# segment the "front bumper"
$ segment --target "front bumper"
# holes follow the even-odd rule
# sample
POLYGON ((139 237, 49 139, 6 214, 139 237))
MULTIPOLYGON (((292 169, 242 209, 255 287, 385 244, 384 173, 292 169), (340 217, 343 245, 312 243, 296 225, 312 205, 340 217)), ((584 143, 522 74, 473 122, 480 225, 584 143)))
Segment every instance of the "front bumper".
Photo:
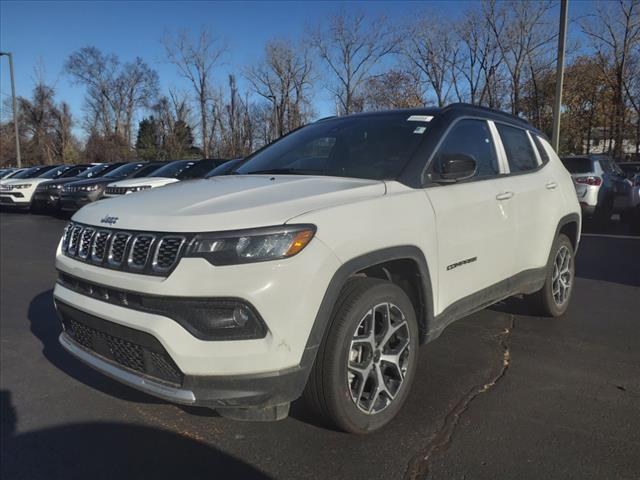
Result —
POLYGON ((59 205, 60 199, 60 194, 58 193, 43 191, 41 192, 37 191, 33 196, 32 200, 32 204, 34 208, 58 209, 59 205))
POLYGON ((86 205, 102 198, 102 191, 94 191, 92 192, 81 192, 63 193, 60 195, 59 204, 61 210, 66 211, 75 211, 86 205))
POLYGON ((0 205, 9 207, 24 208, 28 208, 31 204, 30 199, 26 198, 22 192, 4 192, 0 194, 0 205))
POLYGON ((300 395, 307 379, 309 366, 290 369, 286 371, 249 375, 227 376, 206 376, 184 375, 180 372, 156 339, 142 332, 120 326, 73 308, 61 302, 55 302, 58 313, 62 320, 64 330, 59 337, 60 344, 76 358, 108 376, 131 387, 173 403, 202 406, 217 409, 263 409, 289 403, 300 395))
POLYGON ((199 258, 183 258, 168 277, 151 276, 108 269, 78 261, 58 252, 56 266, 62 273, 101 286, 168 298, 178 297, 238 298, 253 306, 269 328, 264 338, 237 340, 204 340, 197 338, 174 319, 157 313, 137 310, 132 306, 110 303, 59 283, 55 286, 54 297, 58 305, 65 305, 100 321, 131 329, 153 337, 181 373, 182 379, 167 386, 162 381, 158 382, 145 372, 133 372, 73 343, 73 337, 62 335, 61 342, 70 352, 100 371, 138 389, 173 402, 207 406, 217 409, 226 408, 225 415, 234 409, 260 411, 290 402, 301 395, 318 345, 310 340, 312 329, 328 284, 340 263, 333 253, 318 239, 314 239, 301 254, 283 261, 216 267, 199 258))

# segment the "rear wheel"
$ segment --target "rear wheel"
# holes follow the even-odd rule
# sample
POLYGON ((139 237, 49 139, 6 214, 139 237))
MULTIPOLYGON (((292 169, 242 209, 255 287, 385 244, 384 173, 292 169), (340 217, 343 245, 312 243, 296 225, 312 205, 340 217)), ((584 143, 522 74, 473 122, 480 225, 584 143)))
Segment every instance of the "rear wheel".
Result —
POLYGON ((542 315, 556 317, 563 315, 568 307, 573 288, 575 272, 574 251, 572 243, 566 235, 560 234, 557 238, 552 248, 551 260, 547 268, 545 283, 542 289, 528 296, 528 299, 537 313, 542 315))
POLYGON ((389 422, 399 411, 407 397, 416 369, 418 343, 418 329, 413 305, 403 290, 392 282, 369 278, 358 278, 349 281, 343 289, 336 305, 331 323, 319 350, 304 396, 308 404, 328 422, 342 430, 354 433, 367 433, 377 430, 389 422))

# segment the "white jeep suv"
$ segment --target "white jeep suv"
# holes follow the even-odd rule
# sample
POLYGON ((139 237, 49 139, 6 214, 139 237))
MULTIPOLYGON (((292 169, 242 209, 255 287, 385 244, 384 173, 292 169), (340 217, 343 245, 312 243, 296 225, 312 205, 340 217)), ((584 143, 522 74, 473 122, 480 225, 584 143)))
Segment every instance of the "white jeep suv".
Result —
POLYGON ((418 346, 435 339, 453 321, 509 296, 525 294, 542 314, 557 316, 566 311, 574 283, 574 256, 580 238, 581 212, 570 176, 542 134, 523 121, 506 114, 467 105, 454 105, 444 108, 373 113, 321 120, 295 131, 249 157, 232 175, 179 183, 86 206, 73 216, 58 247, 56 265, 60 276, 53 295, 64 327, 59 339, 65 349, 89 365, 126 384, 172 402, 210 407, 231 418, 264 420, 285 418, 291 402, 303 395, 316 412, 343 430, 361 433, 376 430, 392 419, 404 402, 416 373, 418 346))

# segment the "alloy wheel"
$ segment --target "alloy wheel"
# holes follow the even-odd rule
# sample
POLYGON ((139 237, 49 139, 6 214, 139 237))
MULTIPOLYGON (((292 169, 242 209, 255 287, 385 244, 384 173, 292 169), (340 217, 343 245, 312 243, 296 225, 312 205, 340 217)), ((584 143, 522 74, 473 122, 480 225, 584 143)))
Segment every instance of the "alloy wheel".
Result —
POLYGON ((572 286, 573 277, 571 268, 572 266, 572 255, 568 247, 564 245, 559 248, 554 260, 552 278, 552 293, 556 305, 561 306, 568 300, 570 291, 572 286))
POLYGON ((410 330, 405 316, 398 306, 392 303, 381 303, 370 309, 360 321, 354 333, 350 346, 347 369, 347 380, 352 400, 361 412, 371 415, 379 413, 390 405, 396 397, 401 388, 407 373, 411 353, 410 344, 410 330))

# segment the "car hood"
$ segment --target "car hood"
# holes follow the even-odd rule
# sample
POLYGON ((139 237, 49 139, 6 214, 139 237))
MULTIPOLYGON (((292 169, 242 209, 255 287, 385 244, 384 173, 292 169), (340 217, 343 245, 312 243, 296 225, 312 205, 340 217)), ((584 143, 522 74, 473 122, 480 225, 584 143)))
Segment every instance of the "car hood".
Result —
POLYGON ((35 178, 17 179, 9 179, 5 182, 2 182, 2 185, 6 186, 26 184, 30 184, 32 188, 44 182, 52 180, 50 179, 39 178, 35 178))
POLYGON ((104 217, 117 217, 114 227, 135 230, 189 232, 230 230, 283 224, 292 218, 306 212, 384 195, 387 189, 383 181, 334 177, 306 176, 237 175, 213 177, 207 179, 176 182, 163 188, 154 189, 90 204, 79 210, 72 218, 77 222, 99 225, 104 217))
POLYGON ((142 177, 144 178, 139 178, 116 181, 108 185, 111 187, 123 187, 146 186, 157 187, 172 183, 179 181, 175 178, 161 177, 142 177))

